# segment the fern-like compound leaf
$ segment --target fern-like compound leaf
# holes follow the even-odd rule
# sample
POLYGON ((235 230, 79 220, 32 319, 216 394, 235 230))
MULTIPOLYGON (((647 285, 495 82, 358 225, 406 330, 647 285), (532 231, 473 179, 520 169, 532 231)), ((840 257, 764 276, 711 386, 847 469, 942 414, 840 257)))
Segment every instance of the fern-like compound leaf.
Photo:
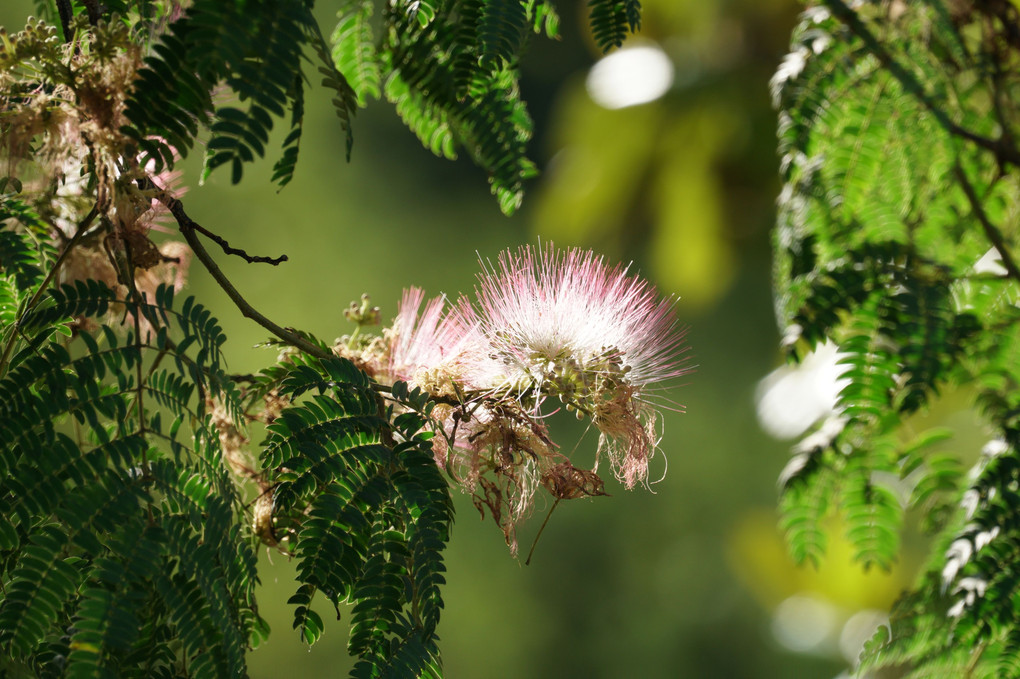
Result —
POLYGON ((370 97, 377 98, 381 96, 381 65, 374 41, 371 19, 374 12, 374 3, 370 0, 352 0, 344 3, 338 13, 338 22, 331 36, 333 62, 340 73, 342 73, 356 95, 358 106, 364 107, 370 97))
POLYGON ((298 565, 299 588, 290 601, 295 605, 294 625, 309 644, 322 634, 321 618, 311 607, 313 597, 319 592, 336 607, 345 602, 352 606, 349 648, 359 659, 352 676, 376 676, 389 670, 403 676, 440 676, 435 633, 442 607, 443 553, 453 515, 448 487, 433 459, 428 434, 423 433, 429 408, 428 397, 403 385, 394 386, 393 397, 414 409, 400 414, 386 413, 370 381, 348 361, 339 358, 313 363, 301 358, 283 372, 274 371, 274 385, 298 398, 270 425, 262 456, 263 466, 271 471, 275 532, 289 537, 298 565))
POLYGON ((639 31, 641 24, 641 6, 639 0, 588 0, 589 16, 592 32, 596 42, 602 50, 608 50, 612 48, 621 46, 627 35, 639 31))
POLYGON ((241 412, 237 391, 223 371, 220 350, 224 338, 215 317, 190 299, 178 308, 167 288, 158 290, 150 303, 124 301, 97 280, 56 288, 19 311, 20 341, 27 343, 0 378, 0 419, 0 505, 8 519, 0 533, 0 576, 6 585, 0 593, 0 645, 6 654, 35 668, 40 676, 176 676, 176 667, 187 667, 193 676, 225 677, 245 674, 244 650, 259 618, 254 610, 255 556, 238 523, 243 511, 236 487, 225 471, 219 440, 206 413, 205 395, 218 397, 228 411, 241 412), (141 338, 108 325, 135 313, 163 326, 141 338), (79 328, 74 340, 54 340, 53 327, 86 318, 97 325, 95 332, 79 328))
POLYGON ((1020 334, 1016 329, 1017 273, 1011 257, 1018 245, 1012 217, 1018 209, 1015 148, 1011 138, 1017 105, 1012 96, 1020 52, 975 27, 995 24, 1006 35, 1016 20, 988 6, 965 12, 938 0, 909 3, 901 14, 877 3, 826 0, 807 10, 794 34, 791 51, 772 80, 773 99, 779 111, 779 147, 783 182, 775 240, 777 311, 795 361, 825 340, 837 344, 845 382, 835 414, 797 447, 783 486, 783 521, 797 556, 814 560, 820 552, 822 512, 834 510, 860 562, 886 568, 896 556, 903 508, 919 507, 928 512, 926 528, 942 532, 926 575, 894 610, 891 629, 880 633, 866 651, 866 668, 897 666, 912 676, 997 676, 1010 673, 1020 655, 1015 577, 1006 565, 1016 559, 1015 483, 1020 374, 1016 368, 1020 334), (977 403, 999 436, 959 503, 963 461, 941 443, 942 434, 911 435, 903 421, 928 407, 943 391, 962 387, 976 392, 977 403), (985 77, 990 70, 1005 74, 1001 83, 985 77))

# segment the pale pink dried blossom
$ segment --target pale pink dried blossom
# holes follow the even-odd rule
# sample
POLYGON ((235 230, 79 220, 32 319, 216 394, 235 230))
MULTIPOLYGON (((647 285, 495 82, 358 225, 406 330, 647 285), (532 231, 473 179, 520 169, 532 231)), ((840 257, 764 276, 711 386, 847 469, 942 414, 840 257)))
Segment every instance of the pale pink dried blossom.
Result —
MULTIPOLYGON (((176 228, 165 225, 170 217, 170 212, 158 194, 164 193, 179 200, 189 189, 182 181, 183 171, 166 167, 157 173, 155 160, 150 159, 142 168, 136 161, 118 172, 115 188, 114 212, 110 217, 120 230, 125 231, 132 230, 147 234, 150 229, 166 233, 175 232, 176 228), (137 179, 148 180, 155 188, 139 188, 137 179)), ((181 157, 177 149, 170 145, 166 145, 172 154, 174 163, 180 162, 181 157)), ((158 143, 164 140, 153 137, 158 143)))
POLYGON ((655 410, 648 401, 648 391, 659 382, 688 373, 692 369, 684 359, 684 333, 674 316, 672 300, 662 298, 651 284, 628 273, 628 267, 607 265, 602 257, 576 248, 559 252, 550 244, 543 249, 528 247, 500 253, 495 266, 486 266, 476 289, 478 310, 462 300, 458 308, 466 321, 479 327, 491 345, 493 356, 503 364, 503 383, 490 385, 498 392, 514 396, 532 404, 538 416, 543 399, 554 395, 568 407, 590 417, 600 432, 600 450, 607 453, 617 476, 629 488, 648 479, 648 461, 658 442, 655 410))
POLYGON ((135 280, 138 290, 151 301, 155 298, 155 293, 159 286, 164 284, 172 286, 175 292, 180 292, 186 284, 188 271, 193 253, 186 243, 179 241, 167 241, 158 246, 160 260, 158 264, 145 270, 136 270, 135 280))

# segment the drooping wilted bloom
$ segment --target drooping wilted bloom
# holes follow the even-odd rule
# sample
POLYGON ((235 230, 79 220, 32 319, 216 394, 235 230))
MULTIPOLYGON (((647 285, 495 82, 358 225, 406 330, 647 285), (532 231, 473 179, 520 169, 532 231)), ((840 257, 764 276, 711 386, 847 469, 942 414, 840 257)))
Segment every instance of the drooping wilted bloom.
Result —
POLYGON ((611 267, 592 252, 573 249, 558 253, 550 244, 542 249, 524 247, 515 252, 505 252, 480 277, 477 292, 477 310, 464 302, 458 307, 467 321, 477 323, 504 368, 503 382, 494 388, 531 403, 538 415, 543 399, 554 396, 581 416, 587 415, 601 432, 600 449, 607 452, 617 476, 628 488, 647 480, 648 458, 656 447, 655 411, 646 398, 654 384, 690 371, 682 356, 684 331, 678 327, 671 300, 661 298, 648 282, 629 274, 626 266, 611 267))

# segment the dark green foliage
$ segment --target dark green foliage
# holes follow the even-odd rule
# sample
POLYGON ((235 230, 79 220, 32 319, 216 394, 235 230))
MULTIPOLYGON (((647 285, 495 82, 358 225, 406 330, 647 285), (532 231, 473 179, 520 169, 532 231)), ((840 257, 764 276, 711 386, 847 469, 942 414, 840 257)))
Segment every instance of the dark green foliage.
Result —
POLYGON ((358 105, 364 107, 367 103, 369 97, 378 98, 381 94, 381 66, 375 45, 371 20, 374 10, 374 3, 370 0, 351 0, 343 4, 339 12, 339 21, 331 37, 332 47, 332 57, 338 70, 344 74, 356 96, 358 105))
POLYGON ((53 248, 46 238, 40 238, 41 220, 31 206, 11 196, 0 194, 0 223, 5 225, 12 220, 16 220, 27 228, 24 232, 0 227, 0 340, 6 343, 16 330, 15 325, 19 310, 29 299, 43 279, 47 260, 53 259, 53 248))
MULTIPOLYGON (((399 7, 388 7, 384 15, 390 27, 381 61, 393 72, 384 91, 404 121, 434 153, 453 158, 455 145, 463 147, 476 163, 488 171, 491 186, 504 212, 511 213, 519 206, 523 193, 523 182, 535 174, 535 167, 526 156, 526 146, 531 134, 531 120, 519 95, 515 63, 490 55, 478 40, 486 6, 477 0, 460 0, 446 13, 438 16, 424 28, 419 27, 415 19, 403 13, 399 7), (414 35, 413 41, 403 37, 414 35)), ((516 29, 503 28, 511 34, 516 29)), ((490 24, 498 19, 489 17, 490 24)))
POLYGON ((1019 622, 1012 599, 1019 583, 1015 567, 1020 551, 1017 535, 1020 518, 1020 500, 1015 489, 1019 477, 1014 448, 995 442, 990 445, 978 466, 978 476, 963 497, 962 510, 950 530, 945 532, 938 541, 928 569, 916 590, 906 594, 898 601, 893 613, 891 631, 882 629, 865 654, 865 667, 905 664, 916 666, 915 676, 962 676, 971 668, 969 676, 998 677, 1015 675, 1017 658, 1017 626, 1019 622))
POLYGON ((141 71, 126 113, 131 122, 130 133, 151 158, 173 165, 171 146, 183 155, 192 147, 201 126, 210 125, 211 136, 206 143, 205 173, 225 164, 230 166, 234 183, 241 180, 244 164, 264 155, 275 118, 291 110, 293 128, 284 143, 283 156, 274 169, 274 179, 282 186, 290 181, 296 160, 302 108, 303 51, 308 46, 315 55, 318 70, 324 77, 323 83, 338 92, 334 102, 342 123, 350 134, 350 117, 353 112, 353 94, 330 60, 317 24, 311 14, 311 3, 305 0, 247 3, 196 0, 183 19, 171 23, 141 71), (214 107, 210 93, 222 81, 238 96, 236 104, 214 107))
POLYGON ((891 632, 883 631, 866 653, 867 667, 901 665, 917 676, 1013 676, 1020 656, 1020 609, 1015 600, 1020 498, 1016 493, 1016 436, 1020 397, 1020 340, 1016 328, 1020 272, 1012 262, 1017 243, 1018 154, 1014 142, 1020 19, 1014 9, 927 1, 894 7, 881 3, 826 0, 807 10, 793 37, 793 50, 773 80, 773 97, 780 111, 779 146, 783 184, 775 239, 777 308, 792 361, 827 340, 838 344, 847 384, 840 393, 837 413, 799 446, 783 478, 782 520, 797 559, 817 561, 824 548, 823 523, 835 513, 862 564, 886 567, 896 558, 904 510, 918 507, 926 513, 924 525, 938 535, 930 571, 894 609, 891 632), (945 390, 970 388, 999 438, 960 503, 964 468, 958 457, 933 447, 948 436, 944 429, 911 436, 904 420, 925 408, 945 390))
POLYGON ((591 26, 596 42, 602 50, 621 46, 628 33, 633 33, 640 29, 641 21, 641 6, 639 0, 589 0, 588 4, 589 8, 591 26))
POLYGON ((478 15, 477 34, 480 41, 480 54, 482 63, 490 68, 497 68, 502 64, 513 63, 522 46, 522 42, 527 34, 528 25, 527 8, 517 0, 490 0, 479 8, 478 15))
POLYGON ((409 392, 404 385, 394 386, 393 397, 416 408, 395 416, 391 406, 387 411, 364 374, 342 358, 314 363, 295 356, 292 364, 268 373, 262 389, 276 388, 281 395, 303 396, 271 423, 261 458, 271 487, 274 530, 298 558, 299 588, 290 601, 295 607, 294 626, 310 644, 322 633, 322 618, 311 606, 317 592, 334 606, 351 603, 350 651, 361 658, 352 676, 439 676, 435 629, 442 603, 438 586, 444 583, 442 551, 449 536, 452 508, 448 487, 432 457, 429 435, 421 431, 431 406, 419 391, 409 392))
MULTIPOLYGON (((43 276, 39 254, 33 244, 25 235, 12 231, 0 231, 0 266, 6 275, 14 278, 13 283, 20 289, 29 289, 40 282, 43 276)), ((6 219, 5 214, 0 213, 0 219, 6 219)))
MULTIPOLYGON (((532 124, 519 94, 517 64, 531 31, 557 36, 558 18, 551 4, 534 0, 456 0, 446 3, 418 0, 412 3, 385 3, 382 13, 381 38, 377 40, 370 21, 376 9, 372 0, 344 2, 329 48, 312 16, 310 0, 247 3, 197 0, 182 19, 173 22, 147 58, 127 107, 128 133, 156 166, 173 165, 175 151, 185 156, 204 127, 210 127, 204 172, 229 164, 234 183, 242 177, 244 164, 264 155, 275 120, 289 111, 292 123, 272 178, 283 187, 293 176, 302 126, 305 50, 324 85, 335 91, 334 107, 347 134, 347 156, 352 148, 351 121, 355 107, 385 93, 407 125, 432 152, 452 158, 458 145, 486 171, 502 211, 512 213, 521 203, 524 181, 536 173, 526 154, 532 124), (216 107, 209 92, 222 82, 237 96, 237 101, 216 107)), ((603 50, 618 45, 641 25, 639 2, 595 2, 591 6, 592 29, 603 50)))
POLYGON ((236 392, 228 389, 219 349, 223 336, 205 309, 189 300, 178 310, 172 306, 172 291, 163 288, 148 309, 120 301, 97 281, 57 289, 20 316, 21 333, 7 340, 26 348, 15 352, 0 383, 0 433, 0 505, 7 520, 0 536, 0 576, 4 584, 0 605, 0 644, 6 654, 48 675, 60 668, 69 676, 236 676, 244 673, 244 651, 258 618, 254 610, 255 558, 252 544, 238 525, 243 512, 239 496, 222 463, 217 435, 206 412, 206 395, 236 404, 236 392), (139 312, 149 318, 174 318, 181 341, 172 344, 164 327, 157 345, 128 331, 126 338, 104 325, 96 335, 80 330, 74 340, 52 341, 47 327, 77 318, 100 318, 109 311, 118 317, 139 312))
MULTIPOLYGON (((376 39, 369 19, 377 9, 370 0, 344 2, 332 40, 334 62, 350 83, 360 106, 370 97, 385 95, 405 123, 434 154, 453 159, 461 148, 488 174, 491 187, 504 213, 513 213, 521 203, 524 181, 535 175, 535 167, 527 157, 527 144, 531 136, 531 121, 519 92, 517 64, 531 32, 557 37, 559 20, 551 3, 533 0, 454 0, 447 2, 386 3, 382 9, 382 36, 376 39)), ((618 44, 639 26, 638 2, 626 3, 604 3, 593 9, 593 28, 603 49, 618 44), (607 29, 612 36, 601 38, 607 29)))

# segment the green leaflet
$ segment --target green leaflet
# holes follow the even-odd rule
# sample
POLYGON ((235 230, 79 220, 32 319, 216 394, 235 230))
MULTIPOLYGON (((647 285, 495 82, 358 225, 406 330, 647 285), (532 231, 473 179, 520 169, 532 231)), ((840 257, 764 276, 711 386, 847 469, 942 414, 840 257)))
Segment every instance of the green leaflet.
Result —
POLYGON ((296 163, 303 110, 302 85, 305 47, 315 54, 323 84, 338 92, 333 102, 349 138, 355 95, 334 66, 307 1, 248 3, 199 0, 159 38, 137 79, 135 90, 127 103, 126 115, 131 122, 126 131, 158 169, 173 165, 175 151, 183 157, 193 146, 200 129, 208 125, 211 135, 206 143, 205 176, 219 166, 230 165, 234 183, 242 178, 244 164, 264 155, 275 118, 291 112, 291 133, 283 143, 282 156, 274 167, 273 180, 282 187, 291 181, 296 163), (236 103, 215 107, 210 92, 222 82, 238 97, 236 103))
POLYGON ((629 33, 637 32, 641 28, 640 2, 636 0, 588 0, 590 25, 596 42, 602 50, 607 51, 613 47, 619 47, 629 33))
POLYGON ((343 602, 352 605, 349 650, 360 659, 351 676, 376 676, 390 672, 398 676, 441 676, 435 630, 442 604, 439 588, 444 582, 442 552, 449 537, 452 509, 448 487, 433 459, 428 437, 421 432, 429 406, 424 394, 396 385, 393 396, 415 409, 396 415, 391 406, 384 412, 370 382, 346 360, 313 361, 297 356, 263 375, 260 389, 301 396, 270 425, 261 460, 272 484, 273 529, 298 558, 298 589, 290 601, 295 607, 294 626, 308 643, 314 643, 322 633, 322 621, 311 605, 319 592, 336 608, 343 602))
POLYGON ((254 611, 255 559, 252 543, 238 527, 243 518, 240 496, 223 466, 218 439, 195 387, 228 403, 238 413, 237 394, 223 371, 219 349, 224 339, 215 318, 190 299, 175 307, 171 289, 162 288, 145 308, 119 300, 99 282, 91 281, 50 291, 32 308, 24 309, 19 320, 24 333, 8 340, 24 344, 1 379, 0 504, 9 520, 0 534, 0 576, 6 584, 0 598, 0 649, 45 676, 57 672, 58 661, 67 676, 176 676, 181 669, 195 676, 235 676, 245 671, 244 649, 258 619, 254 611), (99 322, 113 309, 145 315, 149 320, 174 323, 139 339, 102 324, 94 335, 80 329, 76 341, 53 341, 49 328, 73 317, 92 316, 99 322))
POLYGON ((378 98, 381 94, 381 66, 377 52, 370 20, 374 12, 374 3, 370 0, 353 0, 345 3, 338 13, 338 22, 331 36, 332 50, 332 58, 337 70, 345 76, 356 95, 358 106, 365 107, 369 97, 378 98))
POLYGON ((1011 565, 1017 557, 1016 435, 1020 402, 1020 338, 1016 326, 1019 279, 987 263, 993 255, 1016 252, 1017 158, 1009 133, 1016 119, 1016 70, 1020 53, 973 29, 981 22, 1007 33, 1014 20, 988 7, 961 14, 947 3, 931 0, 905 5, 902 13, 889 14, 881 3, 826 0, 808 9, 794 33, 791 51, 771 83, 778 112, 782 186, 774 245, 777 316, 787 336, 790 359, 798 360, 824 340, 838 344, 847 381, 834 417, 801 443, 782 478, 782 522, 797 559, 817 561, 824 549, 824 522, 834 513, 863 564, 886 567, 896 558, 903 512, 916 506, 927 513, 926 526, 938 534, 928 573, 893 609, 891 630, 881 630, 865 652, 865 668, 898 666, 913 676, 1012 676, 1020 658, 1020 610, 1009 593, 1017 587, 1011 565), (947 436, 944 431, 912 433, 902 426, 907 417, 929 406, 942 389, 970 388, 998 438, 960 502, 964 475, 958 455, 934 447, 947 436))
POLYGON ((425 28, 419 28, 412 18, 391 7, 386 10, 386 20, 394 23, 383 59, 390 72, 386 78, 385 93, 407 126, 418 135, 423 144, 437 154, 450 158, 455 157, 457 145, 462 147, 474 161, 488 172, 491 188, 504 212, 509 214, 516 210, 522 200, 524 182, 537 173, 533 164, 526 156, 526 147, 531 135, 531 121, 519 94, 516 67, 499 59, 487 59, 477 39, 486 6, 477 0, 463 0, 457 4, 457 16, 440 15, 425 28), (402 40, 397 37, 407 34, 415 39, 402 40))
MULTIPOLYGON (((410 130, 436 155, 453 159, 462 148, 488 175, 491 187, 504 213, 511 214, 521 205, 524 182, 537 172, 527 155, 527 144, 531 136, 531 121, 519 93, 517 65, 530 33, 543 32, 550 37, 557 36, 559 20, 551 4, 532 0, 452 0, 445 2, 386 3, 382 11, 382 27, 378 41, 368 21, 376 8, 371 0, 345 2, 332 37, 334 63, 350 84, 360 106, 364 106, 368 98, 384 95, 410 130)), ((640 25, 639 2, 611 2, 593 4, 592 27, 603 50, 618 44, 640 25)))
MULTIPOLYGON (((369 22, 376 9, 372 0, 345 2, 339 11, 338 22, 327 46, 305 0, 248 3, 197 0, 182 19, 172 23, 146 59, 125 112, 131 123, 124 129, 159 171, 174 164, 174 154, 186 155, 203 128, 209 129, 203 178, 220 166, 229 166, 234 183, 241 180, 246 164, 263 155, 275 120, 290 111, 291 126, 273 170, 273 180, 282 187, 291 181, 296 166, 303 113, 304 51, 309 51, 322 84, 334 91, 333 105, 347 136, 347 156, 352 145, 351 121, 356 107, 385 93, 407 125, 433 153, 452 159, 460 145, 487 174, 502 211, 510 215, 522 201, 523 182, 536 174, 525 148, 531 135, 530 120, 519 95, 517 65, 531 32, 557 37, 559 20, 552 4, 530 0, 424 0, 385 4, 379 38, 369 22), (209 93, 222 81, 236 97, 236 101, 216 107, 209 93)), ((635 1, 592 1, 591 24, 597 43, 606 51, 640 28, 640 4, 635 1)))
POLYGON ((480 42, 480 51, 482 60, 492 66, 497 66, 502 63, 513 63, 521 50, 528 26, 527 6, 517 0, 490 0, 481 7, 477 31, 480 42))
MULTIPOLYGON (((313 16, 311 0, 255 1, 197 0, 171 22, 166 8, 147 2, 111 2, 102 11, 126 15, 126 21, 101 25, 117 28, 95 42, 99 58, 114 56, 134 38, 126 29, 131 22, 138 36, 153 34, 125 104, 124 158, 137 158, 143 168, 151 161, 156 173, 170 169, 202 139, 205 150, 203 180, 219 167, 229 167, 234 184, 242 179, 245 165, 264 155, 277 119, 289 115, 290 125, 271 178, 282 188, 293 179, 299 152, 306 84, 312 80, 332 90, 334 109, 345 132, 348 160, 353 146, 352 119, 356 108, 385 93, 407 125, 431 151, 452 159, 461 147, 487 174, 502 211, 510 215, 521 205, 524 182, 537 172, 525 148, 531 136, 531 121, 519 93, 517 66, 533 32, 558 37, 559 18, 552 4, 543 0, 421 0, 387 3, 377 12, 374 0, 344 1, 328 44, 313 16), (230 92, 230 100, 213 99, 212 92, 220 86, 230 92), (370 20, 378 12, 383 18, 376 31, 370 20)), ((640 28, 640 4, 634 0, 593 0, 590 4, 591 28, 601 50, 615 47, 640 28)), ((29 65, 59 79, 67 77, 54 27, 46 25, 42 50, 36 37, 25 37, 0 67, 14 71, 29 65)), ((26 82, 30 90, 40 83, 26 82)))
POLYGON ((907 663, 915 668, 909 676, 946 676, 971 668, 972 676, 1012 676, 1017 663, 1017 633, 1018 615, 1011 597, 1019 583, 1014 569, 1003 566, 1015 562, 1020 550, 1015 531, 1020 502, 1015 489, 1018 474, 1014 446, 993 441, 978 467, 979 474, 964 496, 964 510, 938 540, 927 568, 916 589, 903 595, 892 610, 891 629, 881 629, 866 649, 861 669, 907 663))

